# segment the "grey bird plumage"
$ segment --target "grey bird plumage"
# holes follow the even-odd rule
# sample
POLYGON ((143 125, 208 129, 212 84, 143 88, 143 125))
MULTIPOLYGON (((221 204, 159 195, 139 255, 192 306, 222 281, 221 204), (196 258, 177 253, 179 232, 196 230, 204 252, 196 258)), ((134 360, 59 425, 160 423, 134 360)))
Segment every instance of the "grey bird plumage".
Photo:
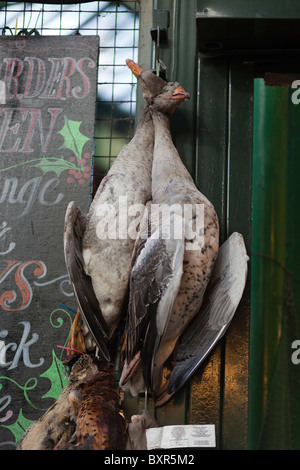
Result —
POLYGON ((212 204, 196 187, 192 178, 183 164, 173 142, 170 130, 170 116, 181 102, 190 97, 177 82, 166 84, 161 93, 154 98, 150 107, 154 126, 154 148, 152 172, 152 200, 150 206, 150 213, 153 209, 155 204, 173 206, 183 209, 185 204, 189 204, 192 209, 188 221, 183 211, 178 216, 184 226, 195 223, 197 203, 204 209, 204 226, 200 224, 199 231, 194 240, 177 239, 170 237, 155 237, 155 232, 163 228, 158 221, 153 223, 150 229, 151 237, 145 241, 141 241, 131 273, 128 322, 129 345, 134 345, 128 350, 127 361, 121 379, 122 386, 129 386, 131 393, 136 394, 142 391, 144 378, 145 385, 155 393, 159 393, 164 363, 172 353, 179 337, 200 308, 205 290, 218 252, 218 219, 212 204), (131 375, 131 360, 135 369, 131 375), (134 323, 138 324, 138 329, 131 328, 134 323))

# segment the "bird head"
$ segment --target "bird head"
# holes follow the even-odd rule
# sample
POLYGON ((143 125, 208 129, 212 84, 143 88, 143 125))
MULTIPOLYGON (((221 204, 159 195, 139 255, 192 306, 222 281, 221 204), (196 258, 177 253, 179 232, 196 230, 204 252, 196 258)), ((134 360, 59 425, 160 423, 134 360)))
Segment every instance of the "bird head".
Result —
MULTIPOLYGON (((175 90, 172 94, 172 98, 173 100, 177 100, 181 102, 186 101, 184 100, 190 99, 190 94, 184 90, 182 86, 178 84, 177 88, 175 90)), ((176 84, 177 86, 177 83, 176 84)))
POLYGON ((126 64, 137 78, 143 92, 143 96, 148 105, 153 105, 153 108, 168 114, 172 114, 179 105, 184 101, 190 98, 190 96, 178 82, 166 82, 152 72, 141 67, 132 60, 127 58, 126 64))
POLYGON ((177 82, 168 82, 160 94, 156 96, 153 100, 152 109, 161 112, 165 114, 171 115, 180 104, 186 100, 190 99, 190 94, 184 90, 182 86, 177 82))
POLYGON ((156 96, 160 94, 166 85, 166 82, 158 76, 152 72, 145 69, 141 67, 132 60, 127 58, 126 64, 138 80, 138 83, 141 88, 143 92, 143 96, 147 104, 151 104, 153 100, 156 96))
POLYGON ((67 364, 70 368, 69 380, 72 382, 87 382, 98 373, 99 367, 96 359, 92 355, 88 354, 73 355, 67 364))

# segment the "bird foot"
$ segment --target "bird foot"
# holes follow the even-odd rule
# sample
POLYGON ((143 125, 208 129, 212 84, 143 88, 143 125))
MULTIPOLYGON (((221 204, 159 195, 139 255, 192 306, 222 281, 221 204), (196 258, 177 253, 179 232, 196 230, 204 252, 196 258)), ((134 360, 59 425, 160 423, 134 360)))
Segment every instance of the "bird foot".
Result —
POLYGON ((137 369, 141 361, 140 352, 141 351, 139 351, 130 362, 126 368, 125 372, 123 376, 120 380, 120 386, 121 386, 125 385, 132 376, 137 369))
POLYGON ((157 393, 155 393, 155 406, 158 407, 163 405, 167 402, 173 397, 174 393, 169 394, 167 391, 168 382, 169 381, 165 382, 163 386, 159 389, 157 393))

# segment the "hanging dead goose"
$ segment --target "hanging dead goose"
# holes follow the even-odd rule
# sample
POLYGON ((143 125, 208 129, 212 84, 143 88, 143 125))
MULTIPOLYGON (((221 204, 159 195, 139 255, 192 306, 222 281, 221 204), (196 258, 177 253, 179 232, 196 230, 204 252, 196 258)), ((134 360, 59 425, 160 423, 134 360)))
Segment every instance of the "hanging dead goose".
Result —
MULTIPOLYGON (((92 335, 102 355, 108 359, 109 355, 107 344, 114 334, 117 328, 125 301, 131 267, 135 239, 129 237, 126 230, 134 216, 124 220, 120 211, 120 202, 129 207, 137 204, 144 205, 151 199, 151 179, 154 135, 153 126, 148 104, 146 104, 138 124, 134 137, 121 151, 108 173, 103 179, 92 202, 88 215, 83 215, 74 202, 70 202, 66 212, 64 242, 66 264, 80 312, 92 335)), ((146 101, 151 101, 153 96, 159 93, 166 83, 149 71, 141 74, 143 81, 148 83, 146 101)), ((128 65, 133 66, 132 61, 127 61, 128 65)))
POLYGON ((120 382, 122 386, 129 386, 131 393, 136 395, 143 390, 142 374, 147 388, 157 394, 161 385, 163 365, 173 351, 178 339, 200 308, 218 251, 219 228, 217 216, 212 204, 196 187, 192 178, 183 164, 173 143, 170 128, 170 116, 179 104, 190 97, 178 83, 169 83, 158 96, 154 98, 151 107, 154 130, 154 148, 152 174, 151 226, 149 238, 140 242, 130 280, 130 293, 127 329, 127 354, 126 361, 120 382), (163 206, 169 208, 169 226, 155 222, 152 216, 154 208, 163 206), (185 237, 186 233, 177 238, 168 231, 170 224, 174 230, 179 227, 194 233, 190 239, 185 237), (185 206, 189 209, 188 214, 184 212, 185 206), (167 229, 166 237, 162 232, 167 229))

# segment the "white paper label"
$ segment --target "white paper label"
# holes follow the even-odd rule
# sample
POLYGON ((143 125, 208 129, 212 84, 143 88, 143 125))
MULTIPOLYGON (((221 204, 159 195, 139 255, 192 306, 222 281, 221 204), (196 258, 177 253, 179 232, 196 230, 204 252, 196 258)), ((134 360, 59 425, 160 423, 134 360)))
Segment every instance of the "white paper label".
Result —
POLYGON ((171 426, 167 426, 156 428, 151 428, 146 430, 147 447, 149 450, 162 448, 165 449, 169 448, 210 447, 216 447, 215 432, 215 425, 173 425, 171 426))

